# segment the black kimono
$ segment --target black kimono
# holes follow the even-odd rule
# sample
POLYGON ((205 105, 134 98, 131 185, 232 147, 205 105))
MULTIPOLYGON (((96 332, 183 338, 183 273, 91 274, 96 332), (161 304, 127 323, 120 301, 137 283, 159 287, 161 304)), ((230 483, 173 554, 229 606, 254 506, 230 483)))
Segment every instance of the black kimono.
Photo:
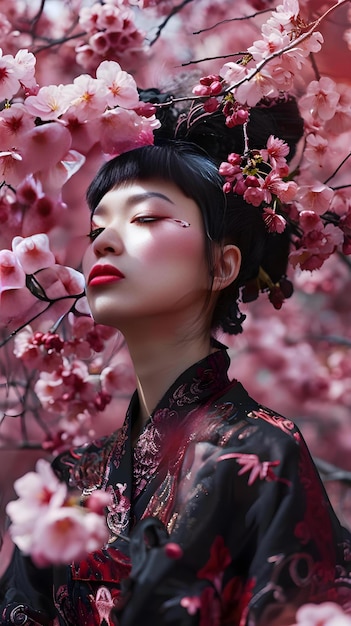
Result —
POLYGON ((335 601, 351 613, 351 567, 350 534, 339 525, 301 435, 292 422, 257 404, 237 381, 229 381, 227 374, 229 360, 226 350, 220 349, 186 370, 168 390, 145 425, 133 449, 131 442, 131 427, 139 408, 136 393, 132 398, 123 427, 113 434, 83 448, 62 454, 53 464, 56 473, 73 488, 81 490, 83 499, 96 489, 108 490, 113 496, 113 504, 106 515, 111 538, 108 545, 71 566, 36 572, 29 560, 17 555, 6 577, 8 591, 3 599, 3 624, 11 623, 9 615, 19 602, 42 612, 35 617, 41 623, 75 626, 226 626, 270 626, 294 623, 296 607, 307 602, 335 601))

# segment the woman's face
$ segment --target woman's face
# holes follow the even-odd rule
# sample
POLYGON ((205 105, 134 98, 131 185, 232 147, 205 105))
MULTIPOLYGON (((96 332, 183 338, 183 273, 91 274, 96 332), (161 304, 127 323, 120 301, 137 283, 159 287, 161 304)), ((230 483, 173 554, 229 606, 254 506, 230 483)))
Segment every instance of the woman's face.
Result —
POLYGON ((140 321, 152 317, 159 320, 178 315, 182 322, 190 322, 199 315, 206 301, 210 287, 209 271, 205 251, 205 237, 201 214, 195 202, 187 197, 173 184, 155 179, 147 182, 135 182, 110 190, 101 200, 92 217, 91 242, 83 258, 83 270, 86 280, 88 300, 95 322, 116 327, 123 331, 123 327, 133 320, 140 321))

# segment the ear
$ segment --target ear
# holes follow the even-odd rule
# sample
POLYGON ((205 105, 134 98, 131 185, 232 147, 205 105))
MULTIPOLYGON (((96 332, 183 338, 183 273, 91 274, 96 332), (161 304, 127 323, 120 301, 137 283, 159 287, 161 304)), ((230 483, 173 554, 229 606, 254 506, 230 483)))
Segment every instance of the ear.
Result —
POLYGON ((218 247, 215 251, 215 265, 212 289, 214 292, 223 290, 235 280, 239 272, 241 263, 241 253, 238 247, 232 244, 227 244, 222 247, 218 247))

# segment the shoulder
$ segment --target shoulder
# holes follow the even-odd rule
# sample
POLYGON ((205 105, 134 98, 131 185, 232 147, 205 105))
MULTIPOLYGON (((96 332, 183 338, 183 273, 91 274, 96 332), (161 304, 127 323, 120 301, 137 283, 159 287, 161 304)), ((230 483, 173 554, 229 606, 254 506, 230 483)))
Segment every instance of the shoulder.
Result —
POLYGON ((216 422, 225 447, 235 445, 246 449, 251 448, 257 450, 267 451, 271 448, 285 450, 298 450, 303 440, 301 433, 294 422, 273 410, 260 404, 250 396, 240 383, 233 381, 221 395, 212 404, 209 410, 209 419, 216 422))
POLYGON ((100 484, 104 475, 106 467, 120 437, 122 428, 111 434, 97 439, 80 447, 69 449, 63 452, 54 459, 52 463, 52 467, 57 476, 71 488, 86 489, 100 484))

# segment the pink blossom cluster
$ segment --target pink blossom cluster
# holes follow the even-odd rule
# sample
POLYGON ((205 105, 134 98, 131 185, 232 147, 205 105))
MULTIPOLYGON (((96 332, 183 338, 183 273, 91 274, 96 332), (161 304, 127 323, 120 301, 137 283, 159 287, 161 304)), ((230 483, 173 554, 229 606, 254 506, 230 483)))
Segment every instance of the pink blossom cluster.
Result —
MULTIPOLYGON (((103 60, 119 61, 127 69, 131 69, 135 64, 139 64, 145 55, 146 49, 144 40, 145 33, 136 26, 133 12, 130 7, 130 3, 123 0, 109 0, 103 3, 95 3, 91 6, 83 6, 79 13, 79 24, 87 34, 87 40, 76 47, 76 62, 88 71, 93 72, 103 60)), ((141 8, 148 8, 149 4, 141 8)))
POLYGON ((57 452, 68 445, 80 445, 93 436, 95 416, 105 410, 118 390, 125 381, 118 365, 99 363, 96 359, 97 353, 106 351, 108 341, 115 338, 116 332, 112 329, 94 323, 91 317, 85 315, 77 317, 70 313, 71 328, 68 338, 55 332, 34 331, 29 325, 16 335, 14 342, 14 356, 30 371, 38 372, 33 383, 33 390, 43 410, 57 418, 57 425, 52 427, 43 444, 45 449, 57 452))
POLYGON ((283 91, 291 91, 294 86, 294 80, 305 64, 310 54, 318 52, 323 42, 323 38, 320 32, 311 32, 307 37, 300 16, 300 8, 298 0, 283 0, 282 4, 278 5, 261 29, 261 39, 254 41, 253 45, 248 47, 247 53, 241 61, 237 62, 231 61, 223 65, 219 73, 227 85, 226 90, 234 95, 236 101, 244 105, 254 106, 264 97, 275 98, 283 91))
POLYGON ((57 264, 54 254, 51 250, 48 236, 44 232, 27 237, 16 236, 12 242, 12 250, 4 249, 0 250, 0 321, 9 327, 21 325, 25 319, 35 318, 37 314, 50 309, 50 315, 60 315, 68 311, 76 301, 83 297, 84 289, 84 279, 81 273, 72 268, 57 264))
POLYGON ((40 459, 37 463, 35 472, 29 472, 14 482, 14 486, 18 499, 7 504, 6 510, 12 522, 10 529, 11 536, 14 542, 24 554, 29 555, 37 566, 44 567, 53 564, 67 564, 76 559, 81 559, 89 553, 102 547, 108 541, 108 531, 105 520, 104 509, 109 504, 110 498, 106 492, 95 492, 87 499, 85 507, 79 506, 79 499, 69 493, 66 484, 59 481, 47 461, 40 459))
POLYGON ((308 270, 318 269, 335 252, 351 253, 351 214, 346 171, 341 165, 349 160, 348 145, 351 133, 351 98, 348 85, 325 76, 309 81, 303 94, 298 98, 299 108, 305 124, 305 134, 299 162, 290 171, 285 160, 288 149, 284 155, 281 139, 272 137, 266 151, 257 150, 248 144, 245 127, 250 115, 250 109, 264 98, 273 101, 284 92, 293 92, 299 73, 303 72, 310 54, 320 52, 324 38, 314 27, 310 28, 301 16, 298 0, 287 0, 279 4, 261 28, 261 39, 256 40, 238 62, 225 63, 217 74, 205 75, 193 89, 194 96, 204 98, 203 109, 208 113, 221 109, 228 127, 242 125, 245 142, 244 155, 232 153, 220 167, 220 172, 225 178, 224 191, 242 195, 245 201, 261 209, 269 232, 284 232, 287 218, 295 227, 290 261, 292 266, 308 270), (281 163, 275 163, 272 150, 278 153, 281 163), (340 156, 335 167, 336 154, 340 156))
MULTIPOLYGON (((74 135, 80 130, 84 130, 85 138, 84 153, 98 141, 103 153, 113 155, 130 148, 153 142, 153 130, 160 125, 153 115, 139 115, 134 110, 139 105, 139 97, 135 80, 114 61, 103 61, 97 68, 95 78, 87 74, 76 77, 72 83, 64 85, 49 85, 39 88, 35 94, 29 95, 20 103, 16 103, 1 112, 0 121, 0 137, 5 150, 0 153, 0 168, 4 181, 9 185, 16 185, 32 174, 50 194, 58 191, 83 164, 85 160, 81 153, 74 149, 74 135), (51 124, 36 124, 37 119, 51 124), (50 150, 55 143, 55 151, 50 150)), ((3 97, 11 98, 14 92, 3 86, 3 97)))
POLYGON ((293 266, 299 264, 302 269, 313 270, 320 267, 326 259, 336 251, 349 254, 351 247, 351 234, 350 230, 351 212, 347 181, 347 168, 339 168, 339 164, 346 163, 349 156, 348 142, 351 135, 351 96, 346 85, 338 83, 325 75, 318 80, 311 81, 305 93, 299 100, 300 111, 305 121, 305 138, 306 144, 298 178, 299 186, 295 204, 296 208, 295 220, 301 231, 301 236, 295 240, 295 248, 290 257, 293 266), (337 154, 337 165, 335 161, 337 154))
POLYGON ((297 184, 293 181, 285 179, 290 171, 285 157, 289 154, 289 147, 284 141, 271 135, 268 139, 266 148, 262 150, 251 150, 245 155, 234 153, 228 154, 228 160, 220 165, 219 172, 225 178, 224 191, 228 193, 233 192, 242 196, 247 203, 257 207, 264 206, 263 217, 269 232, 283 232, 286 226, 286 220, 277 210, 293 201, 297 192, 297 184))

